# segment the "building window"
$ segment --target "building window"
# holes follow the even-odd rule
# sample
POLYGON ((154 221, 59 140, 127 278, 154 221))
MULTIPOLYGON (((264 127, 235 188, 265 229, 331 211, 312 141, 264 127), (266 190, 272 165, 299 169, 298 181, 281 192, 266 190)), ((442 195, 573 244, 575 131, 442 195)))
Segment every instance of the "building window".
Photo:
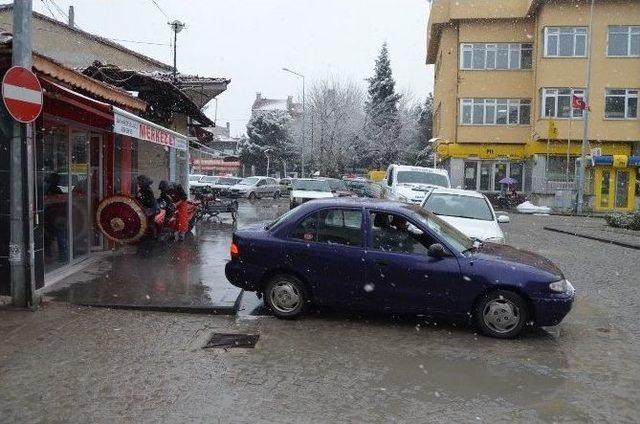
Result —
POLYGON ((545 27, 545 40, 544 53, 545 57, 586 57, 587 35, 587 27, 545 27))
POLYGON ((528 125, 530 122, 530 100, 526 99, 491 99, 473 98, 473 99, 460 99, 460 123, 464 125, 528 125))
POLYGON ((608 31, 608 47, 607 54, 610 56, 625 57, 640 57, 640 26, 609 26, 608 31))
POLYGON ((555 155, 547 156, 546 165, 546 181, 563 182, 572 182, 575 178, 575 169, 577 156, 555 155))
POLYGON ((639 90, 619 89, 606 89, 605 106, 605 117, 611 119, 638 119, 638 96, 639 90))
POLYGON ((515 186, 517 190, 524 190, 524 164, 520 162, 497 162, 482 160, 464 160, 464 188, 468 190, 486 191, 499 191, 501 188, 499 181, 506 177, 514 178, 517 182, 515 186))
POLYGON ((556 89, 546 88, 542 90, 542 109, 541 114, 543 118, 563 118, 567 119, 572 118, 582 118, 584 112, 580 109, 576 109, 572 107, 572 96, 584 97, 585 93, 585 89, 558 88, 556 89))
POLYGON ((531 69, 532 65, 532 55, 533 45, 529 43, 525 44, 517 43, 496 43, 492 44, 480 43, 462 43, 461 48, 460 68, 464 70, 504 70, 531 69))

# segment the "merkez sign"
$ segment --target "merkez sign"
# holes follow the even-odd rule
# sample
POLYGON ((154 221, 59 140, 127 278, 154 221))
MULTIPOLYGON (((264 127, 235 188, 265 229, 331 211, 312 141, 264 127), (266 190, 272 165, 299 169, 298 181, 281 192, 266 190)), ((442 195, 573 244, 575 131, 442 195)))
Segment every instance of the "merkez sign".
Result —
POLYGON ((114 108, 114 133, 132 137, 141 140, 157 144, 163 146, 175 148, 181 150, 187 150, 187 140, 185 136, 145 120, 127 112, 114 108))

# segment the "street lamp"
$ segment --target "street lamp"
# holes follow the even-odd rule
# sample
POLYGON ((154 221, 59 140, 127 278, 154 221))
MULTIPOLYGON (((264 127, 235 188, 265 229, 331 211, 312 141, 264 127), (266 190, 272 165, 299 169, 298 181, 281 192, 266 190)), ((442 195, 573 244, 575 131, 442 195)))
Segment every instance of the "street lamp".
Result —
POLYGON ((286 72, 290 73, 302 79, 302 101, 303 111, 302 122, 301 153, 301 169, 302 177, 304 177, 304 165, 305 167, 304 159, 304 155, 306 132, 306 114, 305 97, 306 99, 305 90, 305 76, 302 74, 285 67, 281 69, 286 72))
POLYGON ((431 138, 427 143, 432 146, 431 147, 433 152, 433 163, 434 161, 433 167, 437 169, 437 155, 436 144, 443 139, 438 137, 432 138, 431 138))
POLYGON ((173 55, 173 77, 174 81, 176 80, 177 68, 177 33, 181 32, 181 30, 185 27, 185 23, 178 20, 176 20, 167 23, 172 27, 172 31, 174 32, 173 55))
POLYGON ((268 148, 264 150, 263 151, 263 152, 267 160, 266 170, 266 174, 267 178, 269 176, 270 160, 270 159, 267 153, 272 151, 272 149, 268 148))

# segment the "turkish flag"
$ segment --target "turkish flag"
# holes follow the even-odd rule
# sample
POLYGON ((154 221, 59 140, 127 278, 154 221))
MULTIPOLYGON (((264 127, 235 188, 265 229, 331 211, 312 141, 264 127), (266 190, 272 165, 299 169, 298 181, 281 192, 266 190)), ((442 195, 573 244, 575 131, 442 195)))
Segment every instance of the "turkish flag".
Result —
POLYGON ((581 96, 572 95, 572 108, 574 109, 583 110, 588 109, 588 106, 584 100, 585 99, 581 96))

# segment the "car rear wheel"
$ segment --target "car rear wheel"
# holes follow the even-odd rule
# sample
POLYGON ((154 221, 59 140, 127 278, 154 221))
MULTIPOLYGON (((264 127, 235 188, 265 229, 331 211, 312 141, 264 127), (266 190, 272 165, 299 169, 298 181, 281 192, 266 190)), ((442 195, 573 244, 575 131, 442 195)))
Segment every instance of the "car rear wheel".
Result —
POLYGON ((507 339, 517 337, 522 331, 527 321, 529 313, 527 305, 523 298, 514 292, 502 290, 497 290, 483 296, 477 304, 475 312, 475 321, 482 333, 488 336, 507 339))
POLYGON ((303 283, 296 277, 289 275, 282 274, 276 276, 270 280, 265 289, 264 294, 265 301, 276 317, 290 319, 300 316, 306 309, 309 299, 308 293, 303 283))
POLYGON ((273 197, 275 199, 279 198, 280 196, 280 191, 275 191, 273 197))
POLYGON ((250 192, 248 196, 248 200, 249 199, 253 200, 257 198, 257 196, 255 192, 250 192))

